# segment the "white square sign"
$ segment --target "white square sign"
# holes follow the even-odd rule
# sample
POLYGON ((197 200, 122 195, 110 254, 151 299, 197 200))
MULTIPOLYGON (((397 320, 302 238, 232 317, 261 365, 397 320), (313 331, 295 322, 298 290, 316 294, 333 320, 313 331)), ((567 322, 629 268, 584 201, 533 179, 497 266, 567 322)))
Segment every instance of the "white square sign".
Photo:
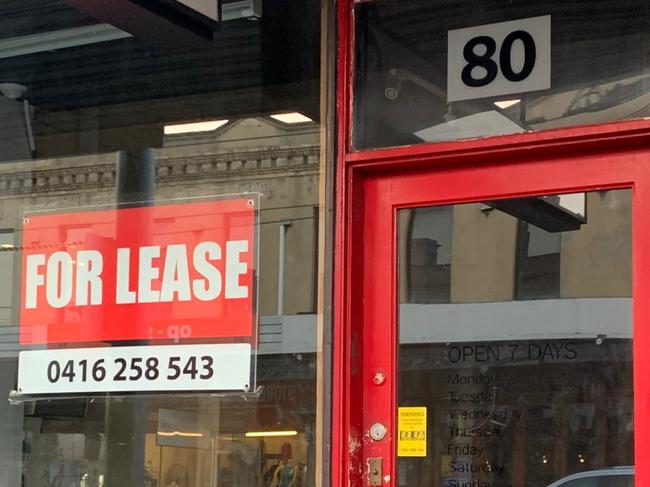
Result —
POLYGON ((55 394, 80 394, 136 392, 185 391, 250 391, 251 358, 251 345, 247 343, 232 343, 228 344, 208 344, 107 347, 21 351, 19 358, 18 379, 18 392, 25 395, 55 394))
POLYGON ((448 31, 448 60, 447 93, 448 102, 452 102, 520 93, 547 89, 551 88, 551 15, 541 16, 448 31))

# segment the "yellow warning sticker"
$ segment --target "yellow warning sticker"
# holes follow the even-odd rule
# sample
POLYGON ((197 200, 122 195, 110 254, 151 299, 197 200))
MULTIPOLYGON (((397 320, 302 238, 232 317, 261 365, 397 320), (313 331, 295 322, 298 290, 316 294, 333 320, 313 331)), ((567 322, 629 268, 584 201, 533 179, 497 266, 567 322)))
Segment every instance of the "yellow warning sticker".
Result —
POLYGON ((398 457, 425 457, 427 453, 427 440, 426 436, 427 424, 427 407, 398 407, 398 457))

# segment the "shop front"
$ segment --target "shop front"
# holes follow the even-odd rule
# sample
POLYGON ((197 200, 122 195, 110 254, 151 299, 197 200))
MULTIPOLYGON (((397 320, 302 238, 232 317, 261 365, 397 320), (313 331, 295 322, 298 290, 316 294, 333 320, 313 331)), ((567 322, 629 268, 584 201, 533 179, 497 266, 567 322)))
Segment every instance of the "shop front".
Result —
POLYGON ((339 4, 340 47, 338 201, 335 278, 334 418, 340 428, 333 431, 334 481, 340 484, 451 487, 644 485, 647 425, 646 294, 648 288, 645 253, 649 143, 644 81, 647 71, 647 5, 643 2, 441 2, 377 0, 339 4))
POLYGON ((587 2, 376 0, 169 0, 97 2, 82 0, 10 0, 0 3, 0 391, 0 487, 590 487, 646 485, 650 358, 646 358, 650 258, 644 250, 650 240, 650 60, 650 3, 644 0, 587 2))

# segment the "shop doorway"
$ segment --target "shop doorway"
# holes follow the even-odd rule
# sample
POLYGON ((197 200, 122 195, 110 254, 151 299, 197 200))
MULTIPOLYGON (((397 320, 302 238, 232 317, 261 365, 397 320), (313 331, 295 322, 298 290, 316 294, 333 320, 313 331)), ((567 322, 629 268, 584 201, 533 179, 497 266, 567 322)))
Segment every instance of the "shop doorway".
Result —
POLYGON ((348 192, 342 206, 340 237, 345 244, 339 263, 346 263, 340 282, 338 344, 336 390, 342 400, 337 419, 342 432, 334 452, 341 455, 340 479, 355 485, 463 487, 644 485, 649 424, 645 417, 650 363, 643 348, 650 335, 644 325, 650 311, 644 298, 650 290, 647 268, 650 262, 643 251, 650 237, 649 172, 644 162, 650 154, 645 134, 631 121, 613 139, 603 127, 537 135, 519 135, 438 146, 439 151, 394 150, 348 156, 345 174, 348 192))

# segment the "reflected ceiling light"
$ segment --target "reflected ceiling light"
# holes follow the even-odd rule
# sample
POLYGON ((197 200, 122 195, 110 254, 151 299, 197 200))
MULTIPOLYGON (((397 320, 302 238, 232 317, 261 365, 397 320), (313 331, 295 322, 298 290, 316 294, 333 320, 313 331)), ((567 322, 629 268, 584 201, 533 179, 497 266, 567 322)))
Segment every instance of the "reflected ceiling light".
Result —
POLYGON ((131 37, 131 34, 105 23, 91 25, 22 36, 8 38, 0 40, 0 59, 9 58, 73 47, 110 41, 131 37))
POLYGON ((201 433, 185 432, 178 431, 164 432, 158 431, 157 434, 161 436, 172 437, 182 437, 199 438, 205 436, 201 433))
POLYGON ((182 124, 170 125, 166 125, 164 128, 164 134, 169 135, 200 132, 206 132, 213 131, 228 123, 228 120, 214 120, 212 121, 208 121, 182 124))
POLYGON ((13 244, 0 244, 0 250, 12 250, 16 248, 13 244))
POLYGON ((503 100, 495 102, 494 103, 498 108, 502 109, 506 109, 517 104, 521 102, 521 100, 519 99, 513 99, 511 100, 503 100))
POLYGON ((312 119, 300 113, 296 112, 290 112, 288 113, 282 113, 278 114, 270 115, 270 117, 276 120, 286 124, 294 124, 312 122, 314 121, 312 119))
POLYGON ((295 436, 299 433, 295 430, 287 430, 285 431, 258 431, 246 432, 245 435, 247 437, 280 437, 295 436))

